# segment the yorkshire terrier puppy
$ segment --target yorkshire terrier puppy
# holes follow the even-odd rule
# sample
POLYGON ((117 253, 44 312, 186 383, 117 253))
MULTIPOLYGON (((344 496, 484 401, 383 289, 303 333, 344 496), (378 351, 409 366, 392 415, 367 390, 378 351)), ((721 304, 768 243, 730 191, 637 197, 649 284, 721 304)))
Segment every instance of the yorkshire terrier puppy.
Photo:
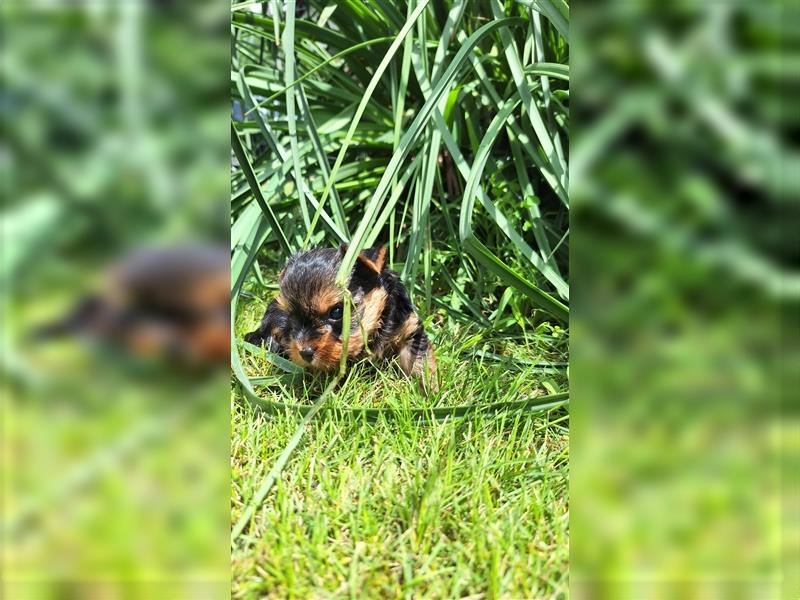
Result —
MULTIPOLYGON (((258 329, 245 336, 245 341, 255 345, 264 345, 271 351, 285 356, 301 367, 317 371, 331 371, 338 368, 343 350, 342 334, 343 296, 335 281, 346 247, 335 249, 317 249, 294 255, 279 276, 280 294, 269 305, 258 329)), ((385 266, 386 247, 378 247, 360 252, 347 284, 355 306, 351 316, 350 333, 346 351, 348 359, 353 360, 369 354, 381 360, 396 357, 404 373, 420 378, 424 389, 436 391, 436 363, 432 347, 398 274, 385 266)))

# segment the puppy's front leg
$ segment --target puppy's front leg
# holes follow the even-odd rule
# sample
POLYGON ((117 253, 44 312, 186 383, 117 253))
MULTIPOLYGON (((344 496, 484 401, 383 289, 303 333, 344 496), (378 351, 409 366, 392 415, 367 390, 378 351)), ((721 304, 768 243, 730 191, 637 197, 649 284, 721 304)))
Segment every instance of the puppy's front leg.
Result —
POLYGON ((436 373, 437 367, 433 348, 420 324, 415 332, 404 340, 399 349, 398 360, 401 368, 407 375, 419 378, 423 389, 427 392, 438 393, 438 379, 436 373))

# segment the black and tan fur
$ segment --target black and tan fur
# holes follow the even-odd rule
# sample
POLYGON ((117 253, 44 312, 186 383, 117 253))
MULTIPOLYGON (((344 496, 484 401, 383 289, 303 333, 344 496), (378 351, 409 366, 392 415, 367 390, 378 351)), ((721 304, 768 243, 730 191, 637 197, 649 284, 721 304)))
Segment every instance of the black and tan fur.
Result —
MULTIPOLYGON (((343 350, 342 337, 343 296, 335 281, 346 247, 336 249, 316 249, 293 256, 279 276, 280 294, 269 305, 258 329, 245 336, 245 341, 257 345, 264 345, 272 351, 284 355, 301 367, 319 371, 331 371, 338 368, 343 350)), ((436 365, 433 349, 398 274, 385 266, 386 247, 378 247, 360 252, 348 283, 354 306, 347 349, 348 360, 368 355, 381 359, 396 358, 404 373, 420 378, 427 390, 436 390, 436 365)))
POLYGON ((230 250, 224 245, 196 243, 174 246, 141 248, 110 265, 101 290, 78 301, 70 312, 56 320, 38 327, 31 334, 32 340, 41 341, 57 338, 83 337, 117 348, 134 357, 161 360, 170 365, 202 369, 230 364, 230 250))

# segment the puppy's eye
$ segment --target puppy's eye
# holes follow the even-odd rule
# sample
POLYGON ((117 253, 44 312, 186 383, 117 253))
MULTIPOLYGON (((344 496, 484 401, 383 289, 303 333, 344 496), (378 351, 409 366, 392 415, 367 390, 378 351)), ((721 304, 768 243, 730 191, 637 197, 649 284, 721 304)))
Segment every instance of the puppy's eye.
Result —
POLYGON ((330 309, 329 314, 329 318, 332 320, 340 320, 343 316, 343 309, 342 305, 337 305, 330 309))

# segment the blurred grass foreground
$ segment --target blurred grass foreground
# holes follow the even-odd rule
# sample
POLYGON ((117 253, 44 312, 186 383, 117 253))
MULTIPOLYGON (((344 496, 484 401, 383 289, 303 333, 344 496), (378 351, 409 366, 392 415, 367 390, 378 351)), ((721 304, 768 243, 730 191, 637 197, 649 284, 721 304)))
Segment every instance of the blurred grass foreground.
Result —
POLYGON ((2 327, 2 598, 92 597, 191 598, 227 597, 229 590, 228 512, 229 508, 228 423, 226 357, 220 370, 207 363, 177 364, 175 354, 191 358, 200 343, 187 335, 214 333, 216 358, 227 356, 229 121, 227 70, 229 55, 227 7, 218 2, 168 3, 127 0, 67 3, 5 2, 2 7, 4 29, 2 107, 3 114, 2 171, 2 327), (208 269, 214 266, 224 296, 207 305, 168 302, 163 294, 187 268, 208 269), (34 344, 30 334, 40 325, 56 322, 78 306, 97 308, 96 294, 114 311, 94 312, 93 328, 74 327, 61 339, 34 344), (201 248, 221 247, 222 260, 215 264, 201 248), (124 287, 108 273, 126 276, 124 287))

